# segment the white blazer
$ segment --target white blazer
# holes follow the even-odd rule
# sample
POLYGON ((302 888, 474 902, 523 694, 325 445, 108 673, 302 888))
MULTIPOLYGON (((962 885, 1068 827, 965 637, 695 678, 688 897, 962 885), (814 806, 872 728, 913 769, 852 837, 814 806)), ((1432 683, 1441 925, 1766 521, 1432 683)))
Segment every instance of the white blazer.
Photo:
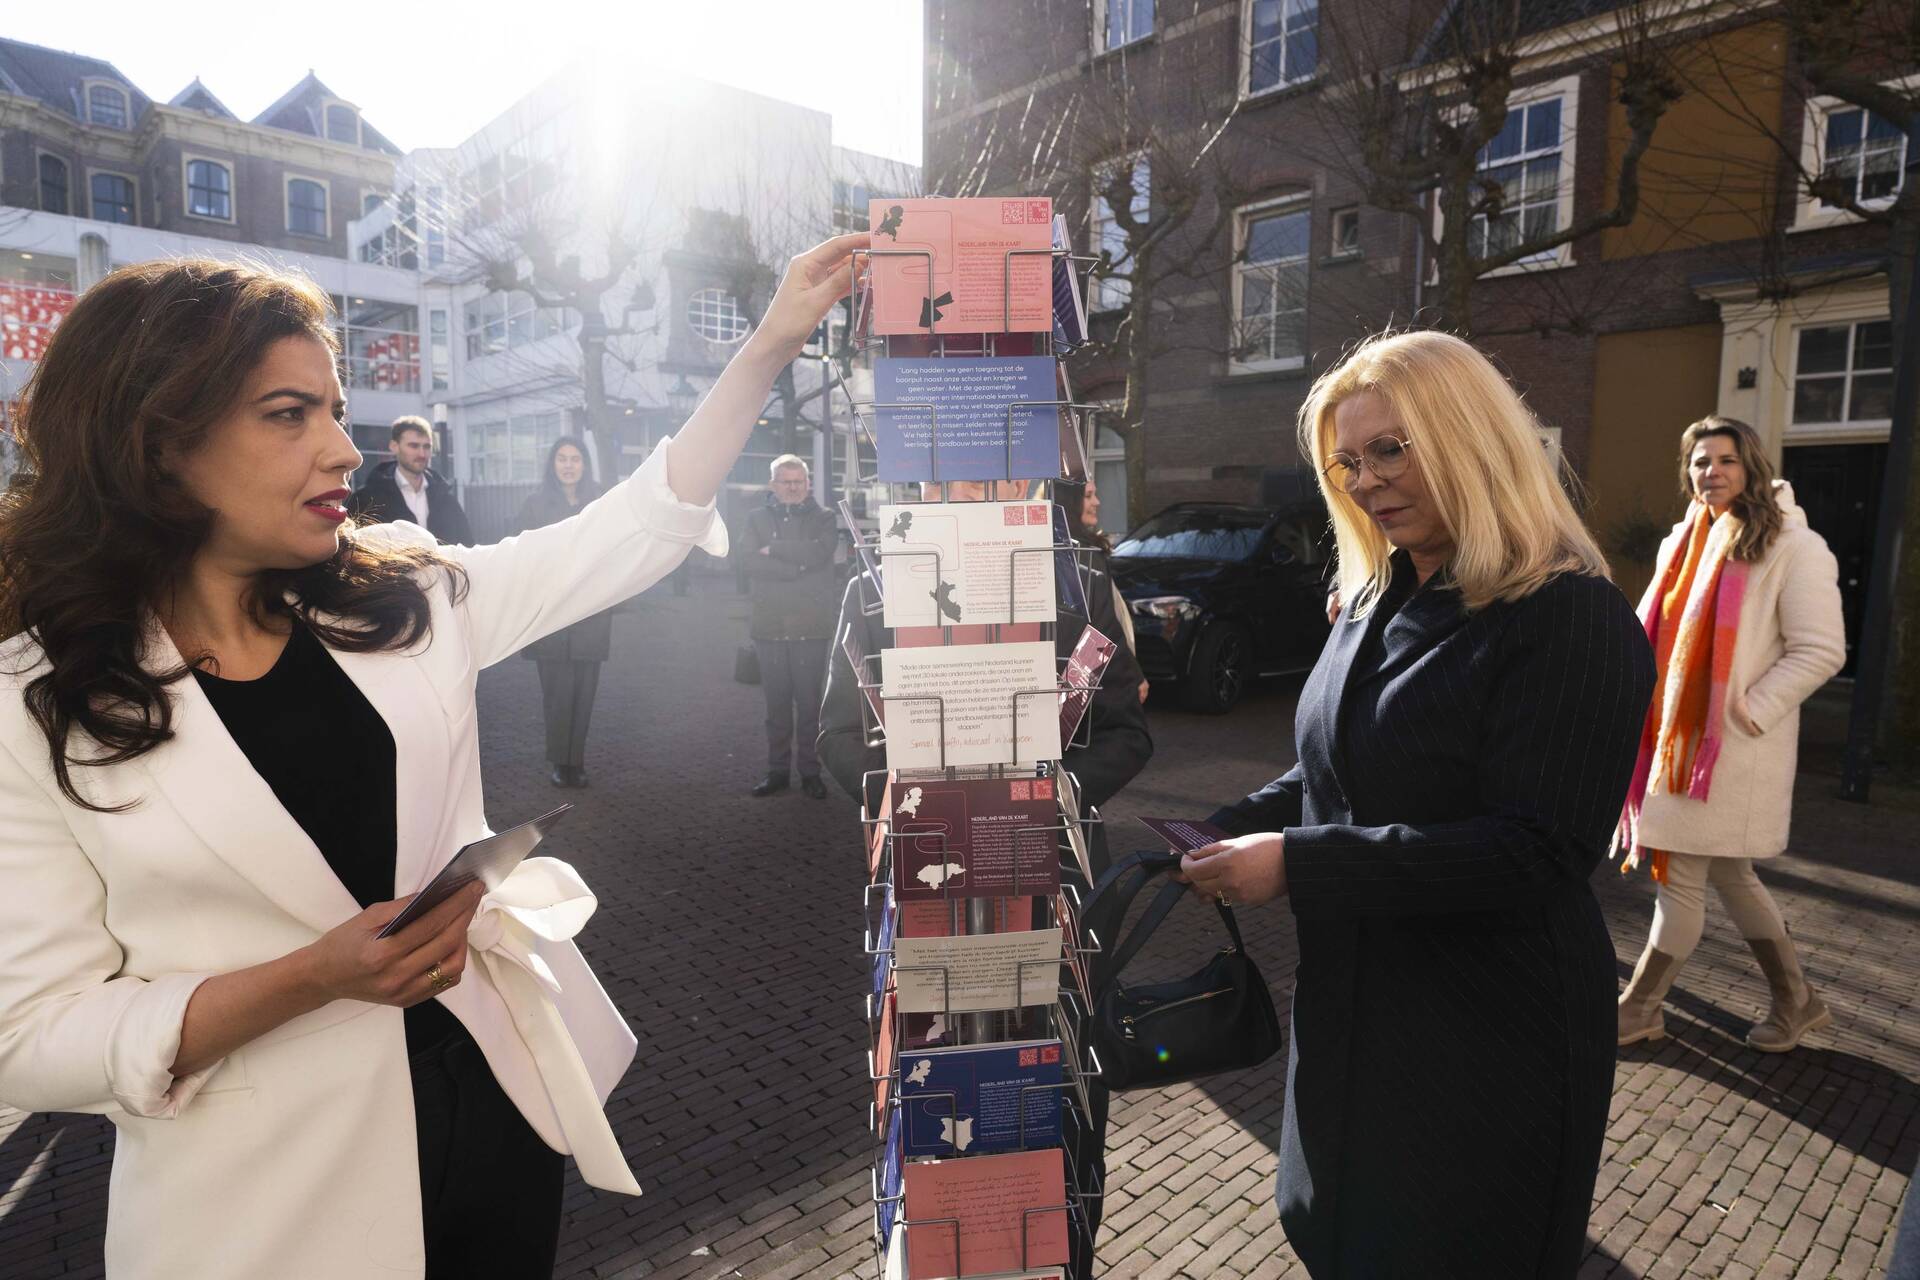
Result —
MULTIPOLYGON (((109 815, 72 805, 54 785, 45 739, 26 712, 21 690, 45 665, 37 645, 23 635, 0 645, 0 1101, 29 1111, 103 1112, 117 1128, 105 1250, 111 1278, 319 1280, 421 1276, 424 1264, 414 1114, 401 1010, 343 999, 289 1022, 205 1070, 177 1080, 170 1073, 189 996, 206 977, 267 961, 310 943, 360 908, 241 752, 192 678, 173 683, 177 736, 133 762, 74 772, 89 800, 133 808, 109 815)), ((465 568, 471 587, 459 605, 435 585, 430 639, 407 652, 333 655, 392 730, 398 765, 396 897, 418 890, 460 845, 486 835, 475 705, 476 674, 539 637, 615 604, 668 574, 695 545, 723 556, 727 537, 712 507, 679 503, 666 484, 664 445, 635 474, 569 520, 491 546, 441 549, 465 568)), ((636 1192, 600 1107, 631 1061, 636 1041, 571 941, 595 903, 566 863, 531 858, 476 916, 464 981, 438 998, 469 1028, 506 1093, 550 1146, 572 1153, 590 1183, 636 1192)), ((354 536, 431 544, 431 536, 409 524, 386 524, 354 536)), ((149 667, 176 668, 180 659, 161 627, 150 631, 149 667)))

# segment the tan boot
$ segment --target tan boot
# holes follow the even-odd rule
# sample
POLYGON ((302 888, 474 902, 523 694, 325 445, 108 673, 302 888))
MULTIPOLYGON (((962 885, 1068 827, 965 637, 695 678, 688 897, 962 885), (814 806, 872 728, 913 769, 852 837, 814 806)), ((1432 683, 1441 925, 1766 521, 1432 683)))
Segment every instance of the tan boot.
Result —
POLYGON ((1790 936, 1779 939, 1748 939, 1748 943, 1768 980, 1771 992, 1771 1007, 1768 1017, 1748 1032, 1745 1043, 1764 1052, 1780 1053, 1789 1051, 1798 1046, 1805 1034, 1832 1025, 1832 1015, 1824 1002, 1806 983, 1790 936))
POLYGON ((1662 1007, 1664 998, 1678 972, 1679 964, 1675 956, 1653 949, 1650 944, 1640 958, 1629 983, 1618 999, 1618 1045, 1625 1046, 1644 1040, 1657 1041, 1666 1037, 1662 1007))

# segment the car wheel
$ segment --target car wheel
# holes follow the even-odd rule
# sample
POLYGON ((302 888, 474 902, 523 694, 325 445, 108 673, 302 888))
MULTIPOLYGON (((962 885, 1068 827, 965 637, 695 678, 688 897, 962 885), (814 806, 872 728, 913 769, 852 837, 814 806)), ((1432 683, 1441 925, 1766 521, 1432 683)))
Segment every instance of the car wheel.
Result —
POLYGON ((1240 700, 1251 677, 1251 642, 1244 628, 1223 622, 1211 625, 1197 641, 1184 685, 1185 700, 1189 709, 1206 714, 1223 714, 1240 700))

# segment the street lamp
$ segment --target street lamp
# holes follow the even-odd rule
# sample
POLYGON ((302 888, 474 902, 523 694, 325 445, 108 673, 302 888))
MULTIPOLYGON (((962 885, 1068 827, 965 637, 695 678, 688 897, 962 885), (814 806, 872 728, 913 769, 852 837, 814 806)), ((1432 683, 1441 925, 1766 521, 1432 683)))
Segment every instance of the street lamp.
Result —
POLYGON ((666 395, 668 407, 674 416, 683 421, 690 416, 697 406, 699 398, 699 389, 692 385, 683 372, 678 376, 674 385, 667 390, 666 395))

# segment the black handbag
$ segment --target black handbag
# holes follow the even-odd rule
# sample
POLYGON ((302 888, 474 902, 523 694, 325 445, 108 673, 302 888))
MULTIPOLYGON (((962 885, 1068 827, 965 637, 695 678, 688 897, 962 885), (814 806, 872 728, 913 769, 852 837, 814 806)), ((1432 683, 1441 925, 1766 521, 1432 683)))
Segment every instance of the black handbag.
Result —
POLYGON ((1145 850, 1118 861, 1091 891, 1082 916, 1105 948, 1095 961, 1089 1036, 1099 1057, 1103 1082, 1114 1091, 1148 1089, 1261 1065, 1279 1049, 1283 1037, 1267 985, 1246 952, 1231 908, 1215 903, 1231 941, 1194 974, 1178 980, 1129 986, 1120 980, 1125 968, 1188 891, 1186 884, 1166 882, 1124 941, 1112 946, 1134 897, 1157 877, 1178 867, 1179 854, 1145 850))
POLYGON ((751 642, 742 644, 736 653, 736 658, 734 678, 739 683, 753 685, 760 684, 762 678, 756 648, 751 642))

